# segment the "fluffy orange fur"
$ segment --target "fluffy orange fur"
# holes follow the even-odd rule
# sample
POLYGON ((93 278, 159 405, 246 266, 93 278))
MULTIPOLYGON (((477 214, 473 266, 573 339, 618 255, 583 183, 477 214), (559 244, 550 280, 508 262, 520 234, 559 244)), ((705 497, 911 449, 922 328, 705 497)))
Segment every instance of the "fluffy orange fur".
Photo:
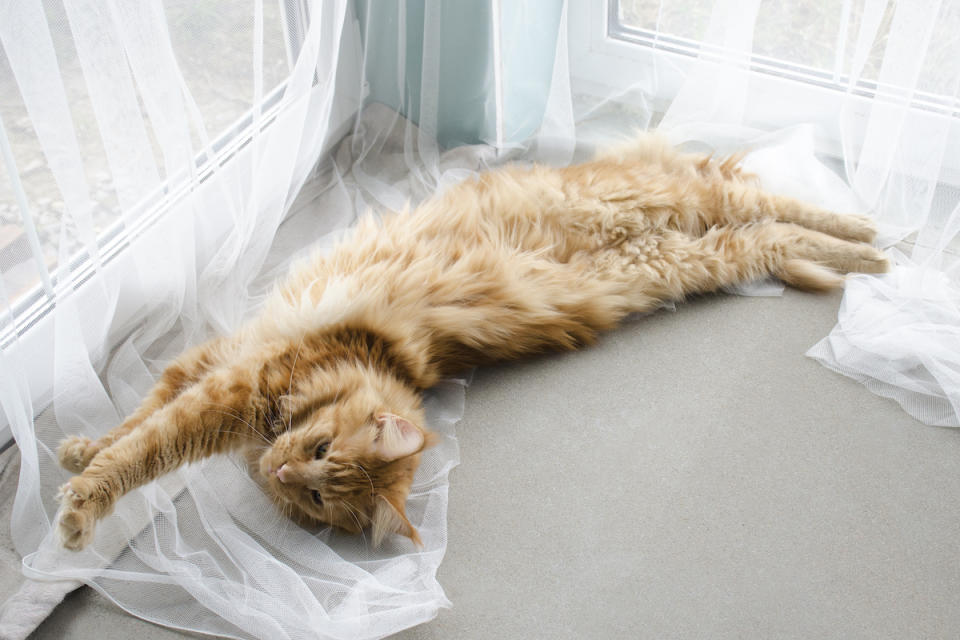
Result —
POLYGON ((233 450, 245 451, 253 473, 283 512, 302 521, 329 523, 354 532, 371 526, 375 541, 396 532, 419 542, 417 532, 405 516, 404 505, 421 453, 433 440, 424 423, 419 393, 450 374, 473 366, 554 349, 573 349, 591 342, 598 331, 614 327, 627 313, 652 310, 669 301, 770 275, 801 288, 820 291, 840 286, 845 272, 884 272, 889 264, 882 253, 868 244, 876 234, 869 218, 831 213, 789 198, 764 193, 737 168, 737 160, 681 153, 650 137, 568 168, 510 167, 480 175, 406 213, 361 221, 346 240, 327 255, 297 264, 256 318, 237 333, 194 348, 172 363, 139 409, 120 426, 97 440, 77 436, 63 441, 59 451, 61 464, 77 474, 61 490, 60 534, 65 547, 78 550, 90 542, 97 520, 110 512, 118 497, 190 461, 233 450))

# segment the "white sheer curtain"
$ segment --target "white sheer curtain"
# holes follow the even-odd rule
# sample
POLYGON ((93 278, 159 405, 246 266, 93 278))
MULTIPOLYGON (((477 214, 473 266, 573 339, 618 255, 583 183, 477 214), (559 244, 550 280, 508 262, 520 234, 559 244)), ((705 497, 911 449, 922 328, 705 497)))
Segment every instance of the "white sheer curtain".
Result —
POLYGON ((427 546, 420 552, 399 545, 372 552, 360 538, 302 529, 278 517, 233 459, 204 461, 130 495, 100 527, 94 547, 78 555, 59 550, 51 528, 56 487, 66 479, 52 452, 65 433, 101 434, 132 410, 171 356, 208 335, 230 330, 255 309, 266 287, 307 244, 331 244, 360 211, 398 209, 505 160, 567 163, 654 124, 679 144, 722 152, 751 146, 746 164, 767 186, 843 211, 868 211, 881 222, 886 245, 909 239, 892 252, 899 266, 888 276, 850 279, 837 327, 810 355, 896 399, 924 422, 956 425, 960 395, 956 237, 960 224, 956 115, 960 67, 958 2, 847 1, 823 10, 835 33, 813 63, 827 70, 815 91, 793 91, 806 80, 768 73, 759 60, 798 55, 771 36, 803 15, 804 0, 776 4, 799 10, 770 22, 770 3, 694 0, 621 2, 620 9, 582 0, 518 3, 356 2, 274 3, 238 0, 226 4, 99 1, 61 3, 32 1, 0 3, 0 111, 12 159, 2 200, 0 232, 16 231, 0 251, 3 348, 0 358, 0 399, 23 461, 12 528, 28 576, 40 580, 71 578, 88 583, 133 614, 165 625, 228 637, 378 637, 431 618, 447 602, 434 577, 446 545, 446 476, 458 459, 452 426, 459 415, 463 386, 453 381, 431 392, 427 400, 429 424, 445 437, 423 462, 408 509, 427 546), (656 35, 644 44, 609 36, 606 25, 649 16, 656 35), (671 40, 671 15, 687 16, 700 31, 671 40), (680 51, 696 39, 700 58, 680 51))
POLYGON ((279 516, 233 458, 217 459, 194 465, 124 499, 100 528, 95 545, 76 555, 59 549, 53 524, 56 489, 69 475, 57 468, 54 451, 65 434, 103 434, 137 405, 167 361, 186 346, 214 333, 231 331, 253 311, 275 276, 305 246, 345 227, 368 205, 395 206, 435 190, 447 170, 435 141, 394 112, 386 109, 361 112, 365 88, 361 32, 352 4, 344 2, 288 3, 236 0, 227 3, 159 2, 27 2, 0 3, 5 174, 3 228, 11 232, 10 250, 0 254, 4 344, 0 364, 0 401, 21 456, 20 480, 11 526, 25 575, 38 581, 82 580, 137 616, 175 627, 230 637, 377 637, 430 618, 447 602, 434 576, 445 546, 446 474, 458 459, 450 425, 459 417, 462 384, 441 385, 427 396, 430 426, 447 437, 424 460, 408 508, 425 542, 424 550, 390 546, 374 553, 362 538, 301 529, 279 516), (391 175, 390 155, 400 160, 403 176, 391 175))
MULTIPOLYGON (((890 88, 885 99, 871 102, 859 149, 853 145, 854 126, 843 127, 845 172, 854 192, 888 229, 902 230, 887 240, 894 240, 906 230, 914 232, 907 243, 891 250, 898 266, 884 278, 853 277, 848 281, 836 328, 807 354, 833 369, 862 382, 875 393, 894 399, 911 415, 929 425, 960 427, 960 241, 960 149, 957 145, 960 116, 960 44, 955 35, 960 22, 960 3, 950 1, 937 3, 898 3, 888 12, 890 27, 877 82, 890 88), (927 112, 908 105, 924 92, 934 92, 936 97, 927 101, 927 112)), ((861 70, 870 43, 870 32, 862 29, 856 41, 855 71, 861 70)), ((863 16, 872 26, 881 22, 880 6, 863 16)), ((841 115, 843 125, 854 119, 847 109, 841 115)))

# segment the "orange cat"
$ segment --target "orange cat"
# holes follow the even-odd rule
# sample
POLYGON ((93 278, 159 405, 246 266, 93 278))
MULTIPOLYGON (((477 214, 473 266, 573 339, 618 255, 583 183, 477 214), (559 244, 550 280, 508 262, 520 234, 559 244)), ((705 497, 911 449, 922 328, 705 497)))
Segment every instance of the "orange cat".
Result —
POLYGON ((245 450, 253 472, 284 513, 304 521, 329 523, 356 532, 370 525, 375 543, 394 532, 420 541, 403 508, 422 450, 432 443, 424 424, 419 393, 450 374, 472 366, 554 349, 573 349, 592 341, 597 331, 613 327, 629 312, 654 310, 664 302, 771 275, 800 288, 825 291, 842 284, 841 272, 886 272, 885 255, 867 244, 876 234, 869 218, 835 214, 757 189, 731 159, 719 162, 700 155, 680 154, 652 137, 584 164, 561 169, 508 167, 463 183, 410 212, 362 222, 332 253, 297 265, 254 320, 237 333, 191 349, 169 366, 141 407, 120 426, 97 440, 74 436, 60 444, 61 465, 77 473, 62 489, 59 529, 65 547, 79 549, 90 543, 97 520, 109 513, 118 497, 188 462, 233 450, 245 450))

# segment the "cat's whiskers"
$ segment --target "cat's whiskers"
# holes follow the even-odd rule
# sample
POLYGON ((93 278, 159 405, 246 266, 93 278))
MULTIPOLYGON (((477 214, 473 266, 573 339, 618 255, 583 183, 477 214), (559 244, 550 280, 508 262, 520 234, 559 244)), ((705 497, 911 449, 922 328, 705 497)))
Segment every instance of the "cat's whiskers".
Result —
MULTIPOLYGON (((206 412, 216 412, 234 419, 244 424, 257 436, 269 445, 272 445, 271 441, 250 422, 245 419, 234 409, 226 405, 219 405, 206 408, 201 411, 206 412), (216 407, 223 407, 226 411, 216 407)), ((223 433, 236 433, 242 435, 238 432, 222 429, 219 430, 223 433)))
MULTIPOLYGON (((292 382, 294 375, 296 365, 306 337, 306 331, 304 331, 299 342, 291 368, 288 384, 288 390, 286 395, 289 397, 292 391, 292 382)), ((293 415, 291 411, 288 419, 287 432, 292 428, 292 419, 293 415)))
POLYGON ((279 416, 282 423, 284 411, 280 401, 284 396, 279 396, 275 397, 267 391, 266 396, 267 405, 273 407, 271 415, 265 421, 265 425, 273 435, 277 435, 274 425, 275 421, 271 419, 274 415, 279 416))
POLYGON ((221 409, 210 407, 212 408, 206 408, 201 410, 201 413, 214 412, 230 417, 244 424, 252 429, 256 431, 251 423, 245 419, 240 415, 234 412, 229 411, 225 411, 221 409))
MULTIPOLYGON (((221 429, 219 432, 221 433, 238 435, 240 436, 253 437, 253 435, 248 432, 235 431, 231 430, 225 430, 221 429)), ((264 450, 268 449, 270 445, 261 445, 258 449, 264 450)))
POLYGON ((348 503, 344 501, 342 504, 347 512, 353 519, 356 523, 359 529, 359 531, 364 542, 366 545, 366 540, 364 532, 364 527, 361 522, 354 507, 353 507, 348 503))
MULTIPOLYGON (((242 417, 238 415, 237 418, 245 423, 248 427, 264 441, 268 447, 273 444, 267 434, 257 428, 255 424, 242 419, 242 417)), ((236 409, 231 408, 224 405, 219 405, 225 407, 236 413, 236 409)))
POLYGON ((375 494, 375 489, 374 484, 371 477, 364 467, 358 463, 345 462, 344 464, 354 467, 360 470, 366 477, 370 485, 371 491, 371 495, 375 494))

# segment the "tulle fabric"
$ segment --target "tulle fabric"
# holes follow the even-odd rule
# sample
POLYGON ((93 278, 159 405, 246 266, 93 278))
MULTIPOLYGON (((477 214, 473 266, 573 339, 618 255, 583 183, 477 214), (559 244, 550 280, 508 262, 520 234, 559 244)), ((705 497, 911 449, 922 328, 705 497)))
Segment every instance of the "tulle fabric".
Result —
MULTIPOLYGON (((944 51, 938 29, 957 20, 957 3, 838 2, 838 21, 858 17, 831 53, 848 86, 835 113, 824 122, 822 104, 795 104, 771 127, 764 106, 779 105, 749 68, 762 3, 708 2, 703 39, 720 52, 689 60, 659 50, 641 70, 627 66, 610 81, 581 71, 592 52, 577 35, 594 4, 576 0, 543 4, 537 13, 512 3, 476 3, 492 17, 488 58, 465 58, 448 31, 459 16, 449 3, 309 3, 310 15, 282 73, 271 65, 271 18, 264 2, 236 2, 249 33, 246 145, 214 152, 223 123, 202 109, 201 90, 190 78, 205 65, 178 57, 176 30, 160 2, 90 2, 71 3, 61 19, 47 17, 39 1, 0 5, 0 40, 63 205, 55 263, 83 270, 84 289, 56 276, 45 285, 56 307, 0 351, 0 401, 23 458, 12 529, 27 575, 36 579, 77 578, 137 616, 172 627, 236 638, 374 638, 428 620, 449 603, 434 576, 446 547, 447 475, 458 459, 453 425, 462 411, 463 381, 445 382, 426 396, 428 425, 443 436, 417 474, 408 510, 426 545, 419 550, 398 539, 373 552, 363 538, 303 529, 279 517, 232 457, 204 460, 132 493, 101 523, 94 546, 79 554, 59 550, 53 528, 56 488, 69 476, 55 464, 55 444, 66 434, 100 435, 134 409, 166 363, 186 346, 234 328, 257 309, 269 286, 307 246, 331 246, 360 212, 400 210, 483 170, 509 161, 566 164, 654 125, 678 146, 722 153, 750 147, 744 165, 765 187, 842 212, 868 212, 879 221, 885 247, 909 239, 890 253, 897 266, 887 277, 855 276, 847 285, 837 326, 809 355, 895 400, 924 423, 957 426, 960 390, 957 240, 960 212, 947 140, 956 133, 956 116, 919 116, 909 97, 931 86, 955 101, 960 78, 956 41, 944 51), (86 154, 63 88, 73 58, 81 68, 112 188, 105 198, 128 245, 109 256, 98 243, 100 209, 86 154), (873 72, 879 83, 896 88, 892 98, 864 98, 856 82, 879 52, 873 72), (173 202, 145 234, 138 205, 150 194, 173 202), (465 89, 457 74, 475 73, 465 89), (825 157, 823 139, 836 142, 825 157)), ((27 255, 4 268, 2 329, 17 326, 16 288, 33 266, 27 255)), ((775 296, 783 287, 771 282, 743 286, 738 293, 775 296)))
MULTIPOLYGON (((78 554, 60 549, 55 528, 56 490, 70 475, 56 464, 56 444, 67 434, 101 435, 134 409, 168 361, 188 345, 235 328, 257 310, 271 285, 297 256, 318 246, 331 247, 361 211, 399 209, 484 168, 493 155, 488 145, 442 151, 431 134, 383 105, 364 105, 363 53, 356 13, 347 2, 314 3, 289 73, 279 78, 264 54, 270 47, 262 2, 237 3, 253 41, 249 67, 247 142, 237 148, 217 148, 219 114, 204 109, 188 79, 198 68, 183 69, 174 26, 161 3, 79 3, 70 7, 61 23, 46 16, 40 2, 4 4, 0 24, 4 47, 27 113, 65 204, 55 272, 49 294, 56 306, 2 350, 2 405, 23 461, 11 527, 26 577, 37 580, 74 579, 86 583, 130 613, 167 626, 228 638, 377 638, 429 619, 449 603, 434 576, 446 548, 447 475, 459 459, 453 425, 462 413, 464 380, 446 381, 425 394, 427 426, 439 434, 439 444, 424 455, 406 508, 424 543, 421 549, 399 536, 375 550, 366 538, 324 529, 306 530, 281 517, 238 460, 227 455, 188 466, 124 497, 98 527, 95 543, 78 554), (55 50, 72 42, 88 73, 85 91, 95 113, 117 200, 115 226, 128 245, 116 255, 107 255, 85 168, 84 142, 73 123, 84 120, 64 94, 63 84, 76 80, 67 65, 58 69, 55 50), (165 214, 139 234, 146 217, 133 212, 150 195, 172 201, 165 214), (83 283, 70 282, 74 263, 90 271, 83 283), (52 402, 36 421, 32 415, 52 402), (53 344, 38 344, 39 333, 53 344)), ((16 326, 13 284, 30 262, 25 260, 4 270, 4 329, 16 326)))
POLYGON ((873 392, 896 401, 912 416, 925 424, 948 427, 960 427, 960 294, 954 280, 944 272, 926 265, 915 265, 908 257, 900 255, 897 268, 887 276, 873 280, 859 275, 849 279, 840 311, 838 324, 827 337, 810 349, 808 354, 828 367, 862 383, 873 392))

